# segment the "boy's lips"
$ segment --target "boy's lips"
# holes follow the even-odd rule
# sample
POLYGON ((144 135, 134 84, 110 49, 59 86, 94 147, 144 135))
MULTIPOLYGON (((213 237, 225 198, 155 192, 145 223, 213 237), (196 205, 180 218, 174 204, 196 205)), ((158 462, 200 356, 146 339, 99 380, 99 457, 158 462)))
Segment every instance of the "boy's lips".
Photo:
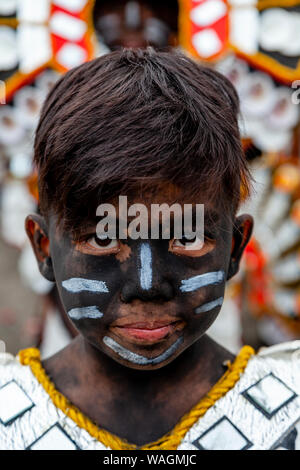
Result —
POLYGON ((118 336, 128 341, 136 344, 147 345, 154 344, 170 336, 171 334, 184 328, 185 324, 182 320, 173 318, 169 320, 147 321, 138 321, 130 323, 126 323, 119 325, 116 321, 109 329, 118 336))

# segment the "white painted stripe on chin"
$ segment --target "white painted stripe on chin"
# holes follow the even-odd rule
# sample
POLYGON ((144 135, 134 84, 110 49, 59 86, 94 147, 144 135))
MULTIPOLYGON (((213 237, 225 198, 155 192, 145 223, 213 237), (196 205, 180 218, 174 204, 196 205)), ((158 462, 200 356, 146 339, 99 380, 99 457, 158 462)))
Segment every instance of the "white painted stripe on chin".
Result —
POLYGON ((68 315, 72 320, 91 319, 99 319, 103 317, 103 313, 95 306, 87 306, 89 307, 75 308, 74 308, 68 311, 68 315))
POLYGON ((70 292, 75 293, 83 291, 98 292, 104 293, 108 293, 109 291, 104 281, 93 280, 81 278, 70 278, 70 279, 63 281, 62 284, 63 288, 70 292))
POLYGON ((217 285, 222 283, 225 279, 225 271, 214 271, 216 272, 211 272, 195 276, 185 280, 181 280, 180 292, 190 292, 209 285, 217 285))
POLYGON ((111 349, 121 357, 129 362, 140 365, 155 365, 160 363, 164 361, 170 357, 178 348, 182 344, 183 340, 183 336, 180 336, 165 352, 158 356, 150 359, 141 355, 135 353, 125 348, 118 343, 110 337, 106 336, 103 339, 104 344, 111 349))
POLYGON ((140 249, 140 261, 141 265, 140 270, 140 282, 141 288, 145 290, 149 290, 152 286, 152 256, 151 249, 148 243, 142 243, 140 249))
POLYGON ((218 306, 221 306, 223 303, 224 298, 222 297, 219 298, 215 300, 204 304, 200 306, 195 309, 195 313, 198 314, 210 311, 211 310, 218 306))

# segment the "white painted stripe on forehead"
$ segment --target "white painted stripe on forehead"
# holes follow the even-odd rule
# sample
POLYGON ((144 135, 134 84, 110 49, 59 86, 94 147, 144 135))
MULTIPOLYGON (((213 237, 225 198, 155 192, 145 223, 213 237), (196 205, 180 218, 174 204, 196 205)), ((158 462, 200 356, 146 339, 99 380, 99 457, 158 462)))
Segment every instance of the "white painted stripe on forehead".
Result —
POLYGON ((223 303, 224 298, 222 297, 219 298, 215 300, 204 304, 200 306, 195 309, 195 313, 198 314, 210 311, 211 310, 218 306, 221 306, 223 303))
POLYGON ((81 278, 71 278, 62 282, 62 286, 68 291, 74 293, 84 291, 86 291, 108 293, 109 291, 104 281, 100 281, 81 278))
POLYGON ((216 285, 224 282, 225 276, 224 271, 216 271, 195 276, 185 280, 182 280, 180 288, 181 292, 190 292, 198 289, 205 286, 212 285, 216 285))
POLYGON ((103 339, 103 343, 111 349, 124 359, 130 362, 140 365, 155 365, 160 363, 169 358, 178 348, 182 344, 183 340, 183 336, 179 337, 165 352, 158 356, 150 359, 141 355, 135 353, 125 348, 118 343, 110 337, 106 336, 103 339))
POLYGON ((87 306, 89 307, 75 308, 74 308, 68 311, 68 316, 73 320, 77 320, 89 318, 87 319, 100 319, 103 315, 103 313, 95 306, 87 306))
POLYGON ((152 256, 151 249, 148 243, 142 243, 140 249, 140 284, 143 290, 149 290, 152 286, 152 256))

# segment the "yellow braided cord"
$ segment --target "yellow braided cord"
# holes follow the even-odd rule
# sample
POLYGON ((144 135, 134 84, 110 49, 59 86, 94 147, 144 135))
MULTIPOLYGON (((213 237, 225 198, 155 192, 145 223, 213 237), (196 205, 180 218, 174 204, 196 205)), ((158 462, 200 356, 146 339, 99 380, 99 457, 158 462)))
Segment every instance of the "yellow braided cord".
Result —
POLYGON ((39 350, 35 348, 28 348, 19 352, 19 359, 21 364, 30 366, 32 372, 42 386, 50 397, 55 406, 61 410, 77 424, 81 428, 85 429, 89 434, 100 442, 105 446, 113 450, 132 450, 136 449, 147 450, 176 450, 184 436, 189 430, 206 412, 211 407, 236 384, 247 365, 249 359, 255 352, 251 346, 244 346, 236 358, 233 364, 228 363, 228 370, 201 401, 187 413, 171 431, 156 441, 138 448, 135 444, 130 444, 124 440, 97 426, 76 407, 69 402, 55 387, 47 375, 41 364, 39 350))

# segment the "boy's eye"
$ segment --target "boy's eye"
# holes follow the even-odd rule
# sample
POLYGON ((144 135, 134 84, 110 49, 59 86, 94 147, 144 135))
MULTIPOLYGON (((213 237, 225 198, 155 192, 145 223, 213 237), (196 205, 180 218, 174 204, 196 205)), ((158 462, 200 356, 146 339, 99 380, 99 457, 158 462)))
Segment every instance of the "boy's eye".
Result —
POLYGON ((195 237, 191 239, 184 237, 180 239, 174 239, 173 247, 181 247, 187 249, 201 249, 203 245, 203 241, 199 239, 199 238, 195 236, 195 237))
POLYGON ((179 239, 174 239, 170 241, 169 247, 169 251, 179 254, 183 254, 183 255, 196 257, 197 256, 202 256, 207 253, 213 250, 215 246, 215 240, 205 237, 204 241, 196 236, 194 238, 190 239, 186 237, 179 239))
POLYGON ((99 238, 96 236, 94 236, 90 238, 85 242, 87 243, 94 248, 100 248, 109 250, 109 249, 118 247, 119 245, 118 240, 114 239, 106 238, 99 238))
POLYGON ((83 241, 76 243, 76 250, 86 254, 91 254, 98 255, 118 253, 120 249, 120 245, 118 239, 111 239, 107 237, 100 238, 95 235, 88 238, 83 241))

